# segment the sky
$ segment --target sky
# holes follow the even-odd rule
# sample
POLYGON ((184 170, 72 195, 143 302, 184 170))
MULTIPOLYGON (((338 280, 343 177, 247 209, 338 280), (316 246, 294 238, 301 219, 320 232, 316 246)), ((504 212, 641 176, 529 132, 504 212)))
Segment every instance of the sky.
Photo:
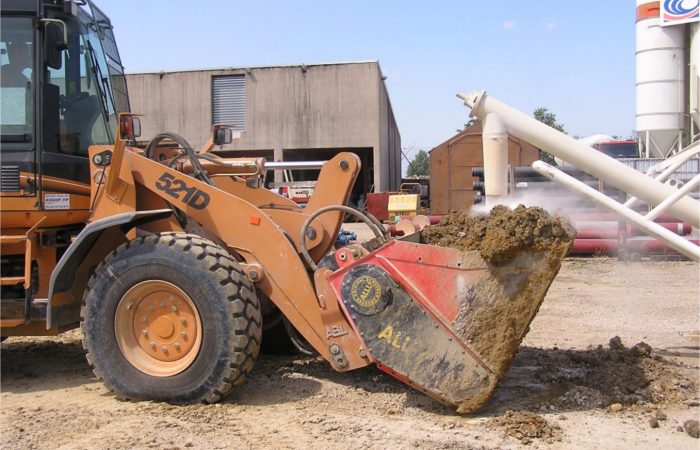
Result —
POLYGON ((371 60, 379 60, 401 137, 402 147, 411 158, 419 150, 430 150, 456 133, 468 120, 468 110, 454 95, 478 89, 530 115, 537 107, 547 107, 570 135, 581 136, 604 133, 625 138, 632 135, 634 128, 635 88, 635 2, 631 0, 596 0, 584 2, 568 0, 434 1, 332 1, 268 1, 94 0, 111 19, 126 72, 134 72, 371 60))

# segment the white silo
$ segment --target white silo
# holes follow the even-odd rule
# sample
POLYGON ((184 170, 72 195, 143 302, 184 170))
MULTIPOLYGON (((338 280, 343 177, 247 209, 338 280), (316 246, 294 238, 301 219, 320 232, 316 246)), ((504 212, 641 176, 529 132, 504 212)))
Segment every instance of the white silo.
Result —
POLYGON ((691 123, 690 130, 692 141, 699 139, 700 127, 700 24, 696 23, 689 24, 690 37, 689 66, 689 112, 691 119, 691 123))
POLYGON ((661 26, 659 15, 660 6, 659 1, 637 0, 636 47, 636 131, 648 157, 665 157, 673 152, 682 148, 682 138, 686 123, 684 117, 686 109, 686 96, 685 76, 687 69, 685 54, 685 35, 686 25, 661 26))

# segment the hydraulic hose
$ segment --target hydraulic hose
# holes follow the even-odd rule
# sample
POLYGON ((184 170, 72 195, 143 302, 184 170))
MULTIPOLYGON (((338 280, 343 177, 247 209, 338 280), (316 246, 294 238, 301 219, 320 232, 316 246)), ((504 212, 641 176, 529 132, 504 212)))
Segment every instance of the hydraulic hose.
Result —
POLYGON ((310 215, 301 227, 301 232, 300 243, 302 256, 308 265, 314 272, 318 267, 309 254, 306 244, 306 232, 309 226, 314 219, 324 213, 332 211, 340 211, 355 216, 364 222, 381 242, 382 244, 386 242, 386 236, 381 230, 383 227, 377 219, 370 215, 344 205, 331 205, 319 209, 310 215))
MULTIPOLYGON (((202 167, 197 157, 197 153, 187 141, 181 136, 171 132, 164 132, 158 134, 151 139, 144 150, 146 158, 152 159, 153 151, 162 140, 171 140, 181 147, 192 165, 194 177, 210 185, 214 184, 202 167)), ((175 216, 180 225, 184 228, 187 223, 187 217, 184 213, 165 199, 165 203, 172 209, 175 216)), ((174 158, 168 163, 168 167, 172 168, 177 158, 174 158)))
POLYGON ((171 132, 163 132, 153 137, 149 142, 144 151, 147 158, 152 159, 153 150, 157 147, 160 142, 167 139, 177 143, 182 149, 192 165, 194 177, 211 185, 214 184, 202 167, 197 156, 196 152, 188 142, 181 136, 171 132))

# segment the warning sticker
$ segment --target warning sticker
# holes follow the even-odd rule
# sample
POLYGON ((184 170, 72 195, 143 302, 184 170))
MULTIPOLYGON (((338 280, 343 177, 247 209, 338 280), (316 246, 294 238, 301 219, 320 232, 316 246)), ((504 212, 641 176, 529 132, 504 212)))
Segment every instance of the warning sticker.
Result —
POLYGON ((70 194, 44 194, 44 210, 55 210, 70 209, 70 194))

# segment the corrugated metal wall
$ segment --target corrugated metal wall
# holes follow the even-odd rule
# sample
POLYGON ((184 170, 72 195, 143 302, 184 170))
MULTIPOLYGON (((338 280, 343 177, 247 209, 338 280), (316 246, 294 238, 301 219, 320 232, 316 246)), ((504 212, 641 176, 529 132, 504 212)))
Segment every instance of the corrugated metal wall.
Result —
MULTIPOLYGON (((685 162, 669 179, 679 181, 686 181, 691 179, 696 175, 700 173, 700 159, 691 159, 685 162)), ((620 158, 619 161, 643 173, 646 173, 648 169, 657 164, 661 163, 665 159, 657 158, 652 158, 648 159, 642 158, 620 158)))
POLYGON ((227 124, 238 130, 245 130, 246 126, 246 84, 245 75, 212 76, 212 118, 213 124, 227 124))

